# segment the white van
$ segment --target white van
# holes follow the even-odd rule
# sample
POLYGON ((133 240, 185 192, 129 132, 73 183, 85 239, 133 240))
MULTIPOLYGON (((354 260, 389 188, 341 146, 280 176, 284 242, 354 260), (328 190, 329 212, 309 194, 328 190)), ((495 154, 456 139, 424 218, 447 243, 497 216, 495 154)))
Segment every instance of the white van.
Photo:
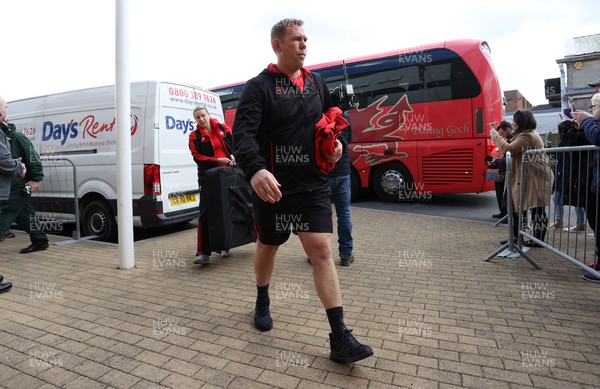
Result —
MULTIPOLYGON (((65 179, 59 178, 51 164, 66 164, 62 158, 72 161, 76 169, 75 182, 79 200, 80 218, 84 235, 97 235, 99 240, 114 240, 117 230, 116 143, 115 86, 105 86, 32 98, 9 102, 9 120, 17 126, 17 130, 27 135, 40 155, 57 159, 44 162, 45 178, 37 195, 43 201, 37 201, 43 209, 38 209, 39 213, 68 214, 74 220, 74 191, 65 189, 65 179)), ((223 113, 219 97, 214 93, 192 86, 156 81, 131 83, 131 125, 133 221, 135 226, 150 228, 186 222, 198 217, 199 200, 198 196, 197 167, 188 148, 189 135, 196 128, 192 113, 196 106, 206 106, 213 118, 223 122, 223 113)), ((73 186, 72 173, 68 173, 73 186)))

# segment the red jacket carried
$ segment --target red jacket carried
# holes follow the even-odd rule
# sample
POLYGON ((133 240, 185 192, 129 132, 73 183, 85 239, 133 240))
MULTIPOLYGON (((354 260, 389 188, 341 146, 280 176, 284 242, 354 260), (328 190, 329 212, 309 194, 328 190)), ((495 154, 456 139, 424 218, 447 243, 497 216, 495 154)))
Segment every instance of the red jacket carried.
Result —
POLYGON ((332 107, 327 110, 316 125, 315 140, 315 160, 318 167, 323 173, 327 174, 333 170, 335 163, 328 162, 325 158, 326 155, 333 155, 335 152, 335 142, 342 130, 343 130, 350 125, 348 121, 342 117, 342 111, 337 107, 332 107))

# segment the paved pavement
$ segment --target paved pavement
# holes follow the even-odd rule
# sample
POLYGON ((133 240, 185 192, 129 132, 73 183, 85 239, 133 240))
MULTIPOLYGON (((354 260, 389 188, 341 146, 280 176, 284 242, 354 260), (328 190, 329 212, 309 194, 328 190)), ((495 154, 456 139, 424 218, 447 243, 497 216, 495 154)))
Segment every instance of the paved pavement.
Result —
POLYGON ((349 267, 338 267, 345 305, 346 323, 358 338, 374 347, 375 356, 349 366, 329 361, 328 324, 312 283, 311 270, 295 235, 280 250, 271 289, 274 330, 260 334, 252 325, 255 291, 252 266, 253 244, 234 249, 231 259, 212 258, 209 266, 192 265, 195 243, 195 230, 187 230, 135 243, 136 269, 118 270, 118 247, 90 241, 50 247, 47 251, 21 256, 17 251, 29 243, 24 233, 0 243, 0 273, 15 284, 12 291, 0 296, 0 386, 6 388, 302 388, 332 387, 357 388, 600 388, 600 285, 583 282, 578 269, 539 247, 529 252, 545 269, 535 271, 526 261, 501 259, 483 262, 499 245, 507 230, 488 223, 353 208, 356 262, 349 267))

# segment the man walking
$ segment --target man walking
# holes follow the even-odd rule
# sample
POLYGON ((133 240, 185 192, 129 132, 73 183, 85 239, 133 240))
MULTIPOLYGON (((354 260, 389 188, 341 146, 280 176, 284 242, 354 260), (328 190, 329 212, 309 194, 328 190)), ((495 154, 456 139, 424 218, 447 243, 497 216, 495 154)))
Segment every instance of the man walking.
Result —
MULTIPOLYGON (((0 130, 0 201, 7 200, 10 191, 12 176, 24 177, 27 171, 25 165, 20 160, 14 159, 11 156, 9 145, 4 132, 0 130)), ((0 125, 6 125, 7 121, 7 105, 5 100, 0 96, 0 125)), ((3 283, 4 277, 0 274, 0 294, 7 292, 12 288, 12 284, 9 282, 3 283)))
MULTIPOLYGON (((271 31, 271 44, 277 58, 277 64, 271 64, 256 77, 248 81, 241 95, 234 124, 234 154, 254 190, 254 206, 256 230, 258 239, 254 261, 257 295, 254 324, 257 329, 268 332, 273 326, 270 311, 269 284, 274 270, 275 256, 279 246, 289 239, 291 229, 296 232, 307 255, 311 260, 316 291, 325 309, 331 327, 330 340, 331 350, 330 359, 337 362, 353 362, 372 356, 372 348, 358 342, 344 324, 342 301, 337 271, 332 258, 331 243, 333 228, 331 204, 327 176, 318 169, 315 160, 315 126, 332 103, 329 93, 321 77, 302 68, 307 50, 307 37, 303 29, 303 21, 296 19, 284 19, 274 25, 271 31)), ((341 157, 341 143, 336 139, 336 153, 322 156, 328 161, 334 163, 341 157)))
MULTIPOLYGON (((37 191, 44 176, 41 161, 31 142, 25 135, 16 131, 16 127, 6 119, 6 108, 5 109, 5 120, 0 123, 0 127, 5 137, 9 141, 12 158, 19 159, 27 166, 27 174, 22 177, 13 177, 8 200, 0 202, 1 209, 0 220, 0 231, 5 232, 9 230, 14 221, 30 236, 31 245, 22 249, 19 253, 24 254, 49 248, 47 234, 39 230, 34 207, 31 201, 31 193, 37 191)), ((6 107, 6 102, 0 101, 6 107)))

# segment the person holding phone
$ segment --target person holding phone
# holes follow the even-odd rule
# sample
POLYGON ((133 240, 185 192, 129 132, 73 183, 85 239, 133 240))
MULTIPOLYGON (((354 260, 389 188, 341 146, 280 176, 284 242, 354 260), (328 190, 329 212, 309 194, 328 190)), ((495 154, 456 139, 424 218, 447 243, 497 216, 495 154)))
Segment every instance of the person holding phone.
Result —
MULTIPOLYGON (((525 166, 530 174, 523 175, 523 182, 521 182, 521 170, 524 166, 522 160, 523 153, 527 150, 544 148, 543 141, 535 129, 537 125, 532 112, 528 110, 517 110, 513 115, 513 121, 512 126, 514 134, 509 144, 496 130, 490 130, 491 139, 502 152, 511 152, 511 177, 510 186, 513 206, 513 234, 515 241, 518 237, 519 226, 518 221, 518 208, 520 204, 520 189, 522 184, 524 193, 522 207, 522 211, 530 210, 533 223, 533 234, 535 238, 544 241, 548 223, 545 207, 549 205, 553 176, 553 172, 545 159, 539 158, 534 159, 525 166)), ((522 243, 528 247, 539 247, 538 243, 531 241, 522 243)))
MULTIPOLYGON (((591 178, 588 190, 586 208, 586 212, 588 223, 594 232, 596 248, 596 260, 588 265, 596 271, 600 271, 600 265, 598 259, 600 252, 600 240, 598 236, 598 223, 600 219, 600 208, 598 205, 600 194, 600 170, 599 172, 600 157, 598 151, 591 151, 592 157, 590 162, 591 178)), ((586 138, 595 146, 600 146, 600 93, 595 93, 591 99, 590 112, 586 112, 578 110, 573 112, 573 119, 575 126, 585 133, 586 138)), ((592 282, 600 282, 600 278, 588 273, 582 275, 583 279, 592 282)))
MULTIPOLYGON (((498 176, 494 182, 497 201, 500 213, 491 215, 494 218, 498 218, 503 219, 507 214, 507 207, 504 201, 505 180, 506 168, 506 159, 504 154, 502 157, 494 159, 491 156, 488 164, 488 168, 493 169, 498 169, 498 176)), ((502 121, 495 129, 501 137, 509 143, 513 135, 512 126, 508 121, 502 121)), ((504 219, 502 223, 506 223, 506 219, 504 219)))

